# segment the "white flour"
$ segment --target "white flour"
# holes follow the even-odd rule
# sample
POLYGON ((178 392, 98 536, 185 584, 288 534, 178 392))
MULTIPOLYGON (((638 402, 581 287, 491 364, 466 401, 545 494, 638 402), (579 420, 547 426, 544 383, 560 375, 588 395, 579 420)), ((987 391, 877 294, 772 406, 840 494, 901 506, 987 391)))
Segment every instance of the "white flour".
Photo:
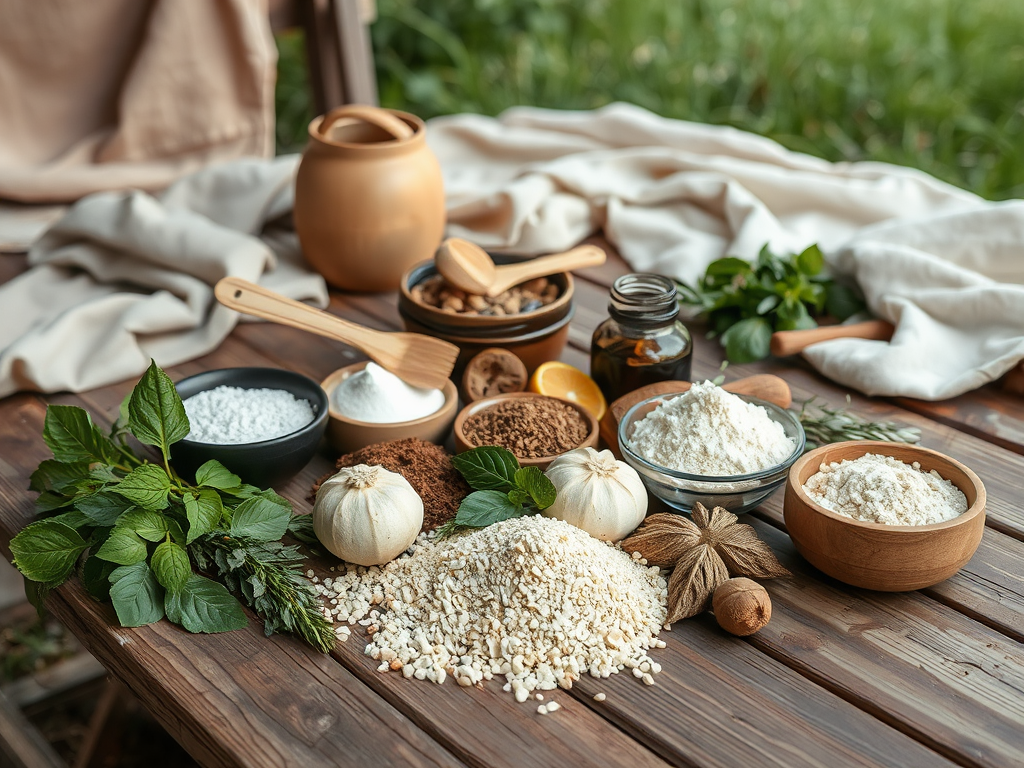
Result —
POLYGON ((332 403, 337 411, 348 418, 371 423, 392 423, 408 421, 428 416, 438 411, 445 403, 445 396, 441 390, 419 388, 411 386, 392 373, 371 362, 364 369, 348 377, 332 393, 332 403))
POLYGON ((660 405, 637 424, 632 438, 633 448, 640 455, 654 464, 681 472, 711 476, 726 476, 753 473, 779 464, 795 452, 796 444, 786 433, 782 425, 772 420, 764 408, 747 402, 710 382, 697 382, 684 394, 660 405))
POLYGON ((857 520, 894 525, 926 525, 950 520, 964 513, 968 507, 965 495, 949 481, 944 479, 935 471, 923 472, 917 462, 909 465, 892 457, 874 454, 867 454, 856 459, 821 465, 819 471, 806 481, 803 487, 813 501, 834 512, 857 520))
POLYGON ((266 388, 248 389, 226 386, 219 387, 195 394, 183 402, 191 427, 187 439, 200 442, 218 444, 242 444, 268 440, 295 432, 314 420, 314 410, 308 401, 295 398, 290 392, 266 388))

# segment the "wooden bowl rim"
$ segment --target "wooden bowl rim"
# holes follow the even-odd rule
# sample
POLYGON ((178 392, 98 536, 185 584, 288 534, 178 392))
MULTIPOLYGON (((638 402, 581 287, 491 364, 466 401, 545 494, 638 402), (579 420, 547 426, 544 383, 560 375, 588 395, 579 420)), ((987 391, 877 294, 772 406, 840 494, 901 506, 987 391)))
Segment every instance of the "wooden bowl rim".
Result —
MULTIPOLYGON (((883 441, 844 441, 821 446, 803 455, 792 465, 787 478, 787 484, 793 491, 797 499, 807 507, 821 516, 852 527, 875 531, 891 531, 897 533, 940 531, 966 524, 984 512, 987 499, 986 489, 978 475, 966 465, 939 451, 916 445, 883 441), (913 453, 932 456, 957 468, 965 474, 974 487, 977 499, 963 514, 949 520, 925 525, 894 525, 853 519, 827 509, 811 499, 797 479, 801 470, 810 462, 815 461, 820 464, 822 455, 837 445, 865 448, 855 459, 869 452, 894 457, 889 451, 895 446, 913 453)), ((951 478, 942 477, 964 492, 951 478)))
MULTIPOLYGON (((475 326, 498 327, 519 320, 526 322, 547 314, 556 313, 572 301, 575 293, 575 282, 571 272, 560 272, 554 274, 565 277, 566 286, 562 294, 551 303, 529 312, 512 315, 492 316, 481 315, 471 316, 474 323, 467 323, 467 327, 471 328, 475 326)), ((459 315, 446 312, 416 300, 411 292, 410 279, 415 271, 429 264, 433 269, 433 274, 437 274, 434 258, 415 263, 403 273, 400 284, 400 293, 410 304, 423 311, 427 316, 445 324, 455 326, 451 319, 459 315)), ((542 330, 548 330, 546 325, 542 330)))
MULTIPOLYGON (((512 392, 495 395, 475 401, 464 406, 456 417, 453 427, 453 431, 457 440, 471 448, 476 447, 466 437, 463 430, 464 424, 469 416, 493 406, 502 401, 519 398, 544 398, 559 401, 572 407, 583 416, 588 425, 588 431, 586 436, 577 448, 590 446, 595 447, 599 427, 597 419, 578 403, 567 399, 531 392, 512 392)), ((522 466, 546 464, 563 454, 555 454, 549 456, 526 458, 516 457, 522 466)))
POLYGON ((364 428, 386 429, 424 425, 436 421, 441 421, 450 417, 458 406, 458 394, 456 385, 451 379, 447 380, 442 390, 445 398, 444 404, 435 412, 416 419, 398 422, 368 422, 347 417, 335 409, 332 396, 333 391, 340 383, 353 374, 364 369, 370 361, 366 360, 344 366, 334 371, 322 381, 321 386, 327 396, 329 418, 334 419, 342 423, 364 428))

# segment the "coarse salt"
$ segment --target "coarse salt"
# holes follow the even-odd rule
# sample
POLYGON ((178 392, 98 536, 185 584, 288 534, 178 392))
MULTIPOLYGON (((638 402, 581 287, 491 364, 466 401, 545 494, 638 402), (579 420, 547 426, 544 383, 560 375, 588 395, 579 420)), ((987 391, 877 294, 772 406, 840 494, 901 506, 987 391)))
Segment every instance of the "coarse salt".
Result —
POLYGON ((221 386, 200 392, 183 401, 191 429, 186 439, 210 444, 243 444, 264 441, 287 435, 302 428, 314 420, 315 414, 313 407, 307 400, 295 398, 289 391, 265 388, 248 389, 228 386, 221 386))
POLYGON ((785 433, 783 425, 772 420, 765 408, 745 401, 711 382, 695 382, 688 391, 661 404, 636 424, 631 440, 633 449, 642 457, 659 466, 685 473, 709 476, 732 476, 757 472, 780 464, 793 454, 797 443, 785 433))
POLYGON ((804 489, 812 500, 835 513, 858 520, 893 525, 928 525, 952 519, 964 513, 968 508, 966 496, 948 480, 941 477, 935 470, 924 472, 918 462, 907 464, 893 457, 869 453, 855 459, 821 465, 818 471, 805 482, 804 489))

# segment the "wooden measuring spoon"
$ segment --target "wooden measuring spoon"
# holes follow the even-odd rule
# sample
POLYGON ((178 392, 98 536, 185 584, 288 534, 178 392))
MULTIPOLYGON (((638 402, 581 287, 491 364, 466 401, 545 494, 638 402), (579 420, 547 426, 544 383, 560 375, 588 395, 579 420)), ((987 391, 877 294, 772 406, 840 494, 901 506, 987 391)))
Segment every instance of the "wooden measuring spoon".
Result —
POLYGON ((793 355, 802 351, 807 347, 818 342, 840 338, 856 338, 887 341, 893 336, 894 326, 883 320, 872 320, 859 323, 844 325, 824 326, 805 330, 779 331, 772 334, 770 344, 770 351, 773 356, 782 357, 793 355))
MULTIPOLYGON (((619 423, 629 409, 638 403, 650 397, 685 392, 693 385, 687 381, 674 380, 654 383, 637 389, 613 401, 600 422, 600 435, 605 442, 618 456, 618 429, 619 423)), ((759 374, 727 382, 722 388, 731 393, 752 396, 772 403, 782 408, 788 408, 792 402, 792 395, 788 384, 780 377, 770 374, 759 374)))
POLYGON ((282 296, 258 285, 239 278, 228 277, 220 280, 215 287, 215 295, 220 303, 234 310, 293 327, 346 343, 358 349, 379 365, 412 386, 441 390, 450 377, 460 348, 443 340, 415 333, 377 331, 342 319, 336 316, 282 296))
POLYGON ((603 264, 607 254, 599 247, 592 245, 583 245, 562 253, 542 256, 521 263, 496 266, 488 253, 474 243, 458 238, 449 238, 442 243, 435 257, 436 268, 448 283, 471 294, 495 297, 518 284, 536 278, 603 264))

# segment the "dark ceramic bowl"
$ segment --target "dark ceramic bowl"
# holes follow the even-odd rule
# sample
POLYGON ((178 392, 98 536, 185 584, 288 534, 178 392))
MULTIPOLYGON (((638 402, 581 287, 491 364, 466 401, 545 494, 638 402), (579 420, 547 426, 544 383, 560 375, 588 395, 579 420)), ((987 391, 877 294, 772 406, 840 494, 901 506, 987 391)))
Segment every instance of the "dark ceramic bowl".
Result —
POLYGON ((181 380, 174 385, 183 401, 200 392, 222 386, 231 386, 246 389, 268 388, 288 391, 295 397, 309 401, 315 413, 313 421, 295 432, 265 441, 241 444, 214 444, 185 439, 171 446, 171 458, 178 473, 192 478, 197 469, 208 460, 215 459, 246 482, 263 487, 284 482, 300 471, 313 458, 327 425, 329 409, 327 396, 318 383, 302 374, 282 369, 251 367, 242 367, 208 371, 181 380))
MULTIPOLYGON (((437 272, 432 260, 415 265, 403 275, 398 305, 405 329, 409 331, 431 335, 457 345, 461 351, 451 378, 459 380, 467 362, 484 349, 498 347, 510 350, 522 360, 531 374, 543 362, 558 359, 568 340, 569 326, 575 311, 573 277, 568 273, 559 273, 548 278, 560 289, 559 297, 550 304, 532 312, 503 316, 477 316, 448 313, 415 300, 411 288, 437 272)), ((491 255, 496 264, 511 263, 519 260, 507 256, 491 255)))

